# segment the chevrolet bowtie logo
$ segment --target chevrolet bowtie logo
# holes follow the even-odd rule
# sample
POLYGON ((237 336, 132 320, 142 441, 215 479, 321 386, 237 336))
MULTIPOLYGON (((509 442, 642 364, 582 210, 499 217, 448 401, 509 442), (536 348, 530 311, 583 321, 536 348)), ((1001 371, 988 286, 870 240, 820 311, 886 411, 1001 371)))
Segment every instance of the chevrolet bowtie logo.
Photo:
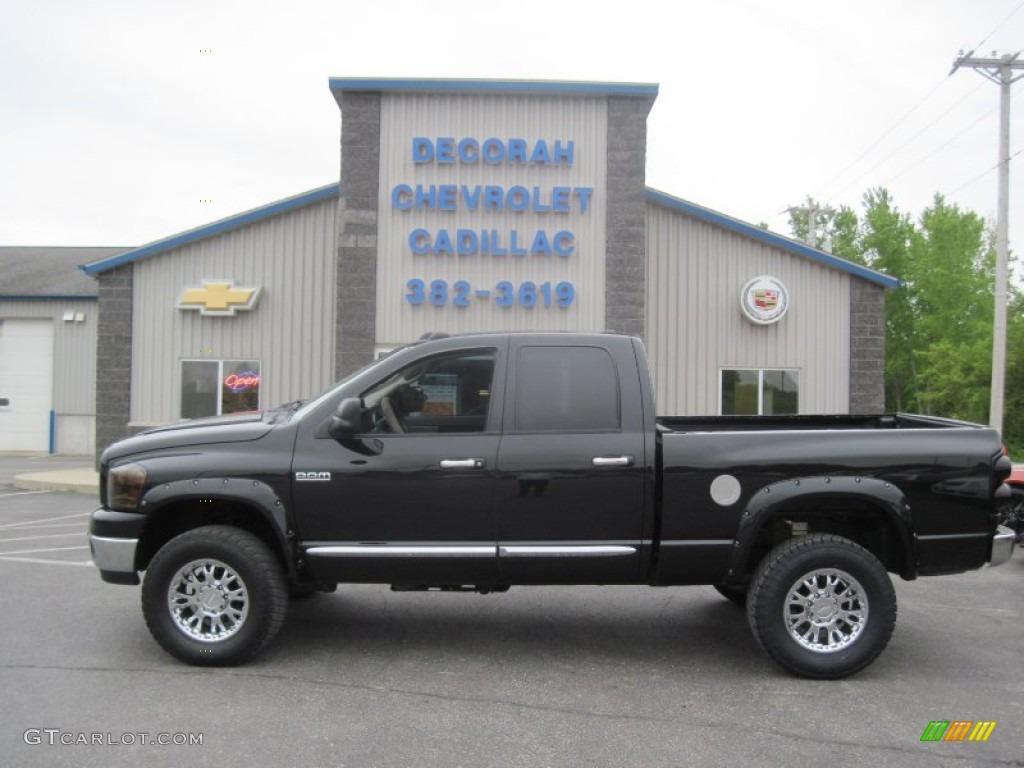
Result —
POLYGON ((261 288, 240 286, 233 281, 225 280, 203 280, 201 288, 189 287, 184 290, 177 304, 178 309, 198 309, 202 315, 215 316, 234 316, 238 310, 249 310, 253 308, 261 292, 261 288))

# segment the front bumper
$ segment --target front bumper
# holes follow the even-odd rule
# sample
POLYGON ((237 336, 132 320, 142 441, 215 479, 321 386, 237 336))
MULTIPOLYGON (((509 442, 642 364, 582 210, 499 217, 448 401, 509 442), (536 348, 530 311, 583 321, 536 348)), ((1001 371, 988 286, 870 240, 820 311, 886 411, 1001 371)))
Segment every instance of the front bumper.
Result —
POLYGON ((1016 533, 1010 528, 1003 526, 998 526, 993 538, 993 542, 991 555, 988 566, 993 567, 1004 564, 1011 558, 1015 543, 1016 533))
POLYGON ((93 561, 99 570, 102 580, 111 583, 135 585, 140 583, 136 565, 136 556, 144 515, 118 512, 100 508, 93 512, 90 521, 89 542, 93 561))
POLYGON ((119 539, 95 536, 90 533, 89 540, 93 561, 100 571, 101 578, 107 582, 127 584, 139 584, 139 578, 134 566, 136 549, 138 544, 138 539, 119 539))

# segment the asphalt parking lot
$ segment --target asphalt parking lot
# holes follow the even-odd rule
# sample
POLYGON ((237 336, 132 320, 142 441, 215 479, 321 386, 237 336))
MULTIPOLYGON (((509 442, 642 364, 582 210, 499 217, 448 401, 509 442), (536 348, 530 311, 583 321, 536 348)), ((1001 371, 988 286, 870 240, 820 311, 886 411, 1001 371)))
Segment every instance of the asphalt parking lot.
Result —
POLYGON ((249 667, 195 670, 171 659, 151 640, 139 610, 139 588, 103 584, 91 565, 84 532, 94 500, 78 494, 15 489, 0 466, 0 723, 0 763, 15 766, 178 766, 186 764, 229 766, 663 766, 1024 765, 1024 553, 998 569, 896 584, 901 611, 890 647, 874 665, 852 679, 836 682, 803 681, 784 674, 759 651, 741 612, 708 588, 516 588, 504 595, 393 593, 383 586, 352 586, 292 604, 285 627, 273 645, 249 667), (934 720, 996 721, 986 743, 921 742, 924 729, 934 720))

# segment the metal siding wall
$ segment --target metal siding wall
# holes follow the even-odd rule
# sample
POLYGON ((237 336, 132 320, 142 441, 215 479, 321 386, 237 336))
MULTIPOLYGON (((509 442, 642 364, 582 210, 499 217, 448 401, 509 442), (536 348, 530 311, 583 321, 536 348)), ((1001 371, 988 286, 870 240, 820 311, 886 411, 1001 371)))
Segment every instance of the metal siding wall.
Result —
POLYGON ((658 413, 678 415, 717 415, 719 408, 719 370, 725 368, 784 368, 800 370, 800 409, 802 413, 845 413, 849 411, 850 287, 852 276, 649 203, 647 239, 648 267, 648 348, 656 388, 658 413), (767 273, 781 279, 788 291, 791 304, 786 316, 774 326, 757 326, 742 318, 739 293, 749 279, 767 273))
POLYGON ((261 407, 266 407, 319 393, 333 381, 334 296, 337 200, 333 198, 136 263, 133 313, 132 396, 131 421, 136 424, 166 423, 180 419, 180 361, 185 358, 254 359, 261 361, 261 407), (243 285, 261 286, 263 291, 254 309, 231 317, 202 317, 197 311, 176 309, 176 303, 185 287, 198 286, 205 279, 232 279, 243 285))
POLYGON ((406 342, 428 331, 463 332, 486 330, 604 330, 604 273, 607 152, 607 103, 605 99, 446 95, 385 95, 382 100, 377 300, 377 345, 386 346, 406 342), (594 191, 586 215, 574 208, 570 213, 435 211, 399 211, 392 208, 391 193, 395 185, 452 184, 540 187, 549 196, 554 186, 592 187, 594 191), (574 165, 549 167, 412 163, 411 138, 430 137, 525 139, 531 146, 536 139, 574 141, 574 165), (516 228, 530 243, 536 230, 544 229, 551 235, 564 228, 576 234, 576 250, 570 257, 414 256, 408 243, 409 233, 416 228, 449 230, 453 237, 457 228, 502 232, 503 248, 508 246, 508 232, 516 228), (428 301, 416 308, 404 299, 407 280, 420 277, 428 285, 434 280, 467 280, 474 289, 492 290, 503 279, 515 284, 572 281, 577 297, 571 308, 500 308, 490 299, 471 298, 471 306, 462 309, 452 306, 434 307, 428 301))
POLYGON ((95 415, 95 395, 97 348, 97 302, 88 300, 24 301, 0 300, 0 318, 52 318, 54 330, 54 410, 60 415, 95 415), (86 313, 85 323, 63 322, 63 313, 69 310, 86 313))

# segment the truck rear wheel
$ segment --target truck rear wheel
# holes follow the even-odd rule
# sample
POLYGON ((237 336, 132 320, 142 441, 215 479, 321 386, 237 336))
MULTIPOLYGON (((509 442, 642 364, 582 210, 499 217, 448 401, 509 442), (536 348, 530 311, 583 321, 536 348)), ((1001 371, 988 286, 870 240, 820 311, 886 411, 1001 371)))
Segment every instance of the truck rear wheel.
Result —
POLYGON ((262 540, 247 531, 229 526, 216 525, 198 528, 176 536, 158 551, 147 569, 142 590, 142 610, 151 634, 169 654, 189 664, 207 666, 226 666, 240 664, 250 660, 270 642, 281 627, 287 609, 288 593, 283 569, 271 550, 262 540))
POLYGON ((781 666, 799 676, 822 679, 835 679, 852 675, 872 663, 885 648, 894 630, 897 610, 895 593, 885 568, 871 553, 850 540, 831 534, 810 534, 781 543, 765 557, 754 573, 747 602, 747 615, 752 632, 763 649, 781 666))

